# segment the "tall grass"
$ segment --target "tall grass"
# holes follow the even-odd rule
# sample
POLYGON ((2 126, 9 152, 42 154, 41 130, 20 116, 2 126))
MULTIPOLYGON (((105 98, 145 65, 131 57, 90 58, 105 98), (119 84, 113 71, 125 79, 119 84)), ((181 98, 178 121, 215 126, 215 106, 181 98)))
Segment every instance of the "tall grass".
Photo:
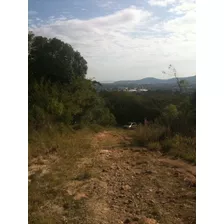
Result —
POLYGON ((167 139, 161 142, 162 150, 163 152, 172 156, 176 158, 181 158, 189 162, 196 164, 196 140, 195 138, 187 137, 176 134, 174 137, 167 139))
POLYGON ((149 126, 145 126, 141 125, 137 128, 133 134, 133 139, 134 143, 140 146, 146 146, 151 142, 157 142, 165 138, 166 134, 166 128, 162 126, 154 124, 153 124, 149 126))
POLYGON ((194 138, 178 135, 180 134, 176 134, 170 135, 170 134, 165 127, 160 125, 154 124, 153 124, 149 126, 144 126, 140 125, 132 134, 133 144, 136 145, 144 147, 151 151, 160 151, 175 158, 180 158, 185 160, 194 164, 196 163, 196 139, 194 138))

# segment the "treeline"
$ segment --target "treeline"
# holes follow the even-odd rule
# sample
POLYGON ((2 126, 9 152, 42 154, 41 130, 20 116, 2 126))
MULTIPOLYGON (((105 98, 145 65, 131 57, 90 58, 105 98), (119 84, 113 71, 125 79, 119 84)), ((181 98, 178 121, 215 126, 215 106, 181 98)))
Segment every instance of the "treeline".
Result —
POLYGON ((176 133, 180 133, 186 135, 194 135, 196 126, 196 93, 190 95, 188 94, 175 93, 175 94, 170 91, 149 91, 143 94, 139 94, 126 92, 106 92, 107 91, 99 93, 106 100, 106 105, 114 115, 118 124, 122 125, 128 122, 133 121, 139 123, 143 123, 145 118, 151 123, 156 123, 167 127, 171 132, 176 133))
POLYGON ((99 96, 95 89, 95 82, 87 79, 86 76, 88 68, 86 60, 81 55, 78 51, 74 51, 72 47, 69 45, 56 38, 50 39, 40 36, 35 36, 31 31, 28 35, 28 107, 29 129, 40 129, 49 125, 57 123, 61 123, 71 125, 78 123, 80 125, 96 124, 103 125, 114 125, 116 121, 113 115, 106 106, 103 98, 99 96))

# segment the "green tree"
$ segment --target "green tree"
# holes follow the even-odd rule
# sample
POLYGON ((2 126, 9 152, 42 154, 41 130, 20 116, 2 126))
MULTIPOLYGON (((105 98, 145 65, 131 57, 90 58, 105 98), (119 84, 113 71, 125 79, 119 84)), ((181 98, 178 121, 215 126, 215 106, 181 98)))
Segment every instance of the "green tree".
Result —
POLYGON ((96 81, 89 80, 84 77, 87 71, 87 63, 80 53, 73 50, 71 46, 55 38, 49 39, 29 33, 28 38, 29 45, 28 48, 29 75, 28 103, 29 115, 29 125, 30 125, 36 128, 42 127, 50 123, 62 122, 66 124, 72 124, 75 122, 81 122, 87 124, 93 123, 105 125, 114 124, 114 117, 106 106, 104 100, 100 97, 96 91, 96 85, 101 85, 96 81))
POLYGON ((29 50, 28 54, 29 66, 29 79, 33 80, 34 79, 39 81, 43 78, 52 82, 71 83, 74 78, 79 77, 84 78, 86 74, 88 69, 86 60, 84 59, 78 51, 74 51, 71 45, 67 44, 60 40, 56 38, 50 39, 40 36, 36 36, 32 33, 28 33, 28 42, 29 50))
POLYGON ((165 108, 162 114, 162 117, 165 122, 166 127, 167 126, 169 133, 171 132, 171 127, 173 123, 174 120, 178 118, 179 113, 176 106, 177 105, 171 104, 166 107, 165 108))

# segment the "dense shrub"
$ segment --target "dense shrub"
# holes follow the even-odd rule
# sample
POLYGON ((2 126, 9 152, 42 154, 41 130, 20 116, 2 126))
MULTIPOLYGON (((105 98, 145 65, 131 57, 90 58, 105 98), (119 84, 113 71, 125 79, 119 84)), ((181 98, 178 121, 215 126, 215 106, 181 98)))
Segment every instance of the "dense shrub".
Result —
POLYGON ((156 124, 152 124, 148 126, 139 125, 137 129, 135 131, 133 135, 133 138, 134 142, 141 146, 146 146, 150 143, 148 142, 156 142, 161 140, 165 138, 166 134, 166 128, 163 126, 161 126, 156 124))
POLYGON ((147 146, 148 150, 153 151, 161 151, 162 147, 159 141, 155 142, 149 142, 147 146))
POLYGON ((162 148, 162 150, 166 153, 175 157, 176 158, 181 158, 193 163, 196 163, 196 142, 195 138, 188 137, 184 137, 179 135, 175 135, 173 138, 167 139, 161 142, 162 148))
POLYGON ((175 158, 180 158, 192 163, 196 164, 196 142, 195 138, 183 136, 176 134, 174 136, 170 136, 168 130, 163 126, 161 126, 157 124, 153 124, 149 126, 144 126, 140 125, 134 132, 132 135, 133 143, 134 144, 140 146, 146 147, 148 150, 153 151, 160 151, 164 153, 174 157, 175 158))

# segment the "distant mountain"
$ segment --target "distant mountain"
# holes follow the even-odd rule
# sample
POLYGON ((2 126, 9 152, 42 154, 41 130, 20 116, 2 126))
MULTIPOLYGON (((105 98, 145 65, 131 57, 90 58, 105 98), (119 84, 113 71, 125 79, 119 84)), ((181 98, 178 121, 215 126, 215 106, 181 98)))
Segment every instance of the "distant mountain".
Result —
MULTIPOLYGON (((174 84, 176 83, 176 79, 175 78, 167 79, 159 79, 151 77, 147 77, 139 80, 125 80, 117 81, 110 84, 118 85, 122 85, 135 84, 139 85, 146 84, 156 85, 163 84, 174 84)), ((182 77, 178 79, 182 80, 186 80, 189 84, 194 85, 196 84, 196 76, 192 76, 190 77, 182 77)))
POLYGON ((101 83, 110 83, 110 84, 115 82, 113 81, 107 80, 109 81, 98 81, 101 83))

